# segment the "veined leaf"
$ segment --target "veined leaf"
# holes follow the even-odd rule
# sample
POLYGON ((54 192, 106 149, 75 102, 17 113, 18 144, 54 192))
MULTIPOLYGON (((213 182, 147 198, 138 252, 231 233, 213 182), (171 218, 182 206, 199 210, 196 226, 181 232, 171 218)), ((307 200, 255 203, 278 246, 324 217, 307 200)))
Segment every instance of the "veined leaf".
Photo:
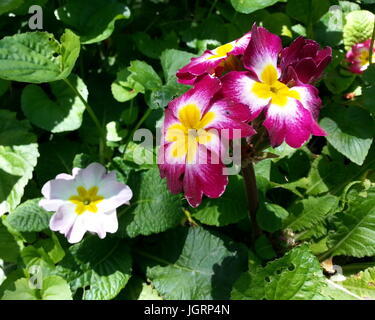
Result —
POLYGON ((4 110, 0 110, 0 196, 0 215, 15 209, 20 202, 24 192, 24 188, 31 177, 39 155, 35 136, 29 132, 29 125, 27 121, 18 121, 14 113, 4 110))
POLYGON ((147 275, 156 289, 164 299, 173 299, 177 300, 192 299, 228 299, 232 284, 246 267, 247 261, 245 248, 239 245, 224 240, 199 227, 193 228, 178 228, 163 234, 156 245, 147 247, 141 250, 138 250, 139 254, 147 259, 147 275))
POLYGON ((114 298, 125 286, 131 275, 131 271, 132 261, 128 246, 119 239, 110 238, 103 240, 92 237, 88 237, 81 242, 69 248, 69 252, 56 269, 56 274, 67 280, 73 292, 80 288, 85 288, 82 299, 86 300, 108 300, 114 298))
POLYGON ((317 258, 309 251, 307 245, 296 248, 290 251, 283 257, 274 261, 270 262, 264 267, 256 267, 250 270, 239 278, 234 287, 232 293, 232 299, 245 300, 256 300, 260 299, 275 300, 300 300, 323 299, 320 293, 325 284, 324 277, 317 258))
POLYGON ((330 195, 319 197, 310 197, 306 199, 296 201, 288 210, 291 213, 287 219, 284 224, 284 228, 289 228, 295 231, 299 231, 311 228, 315 225, 323 221, 327 216, 330 213, 337 207, 338 203, 338 198, 334 196, 330 195))
POLYGON ((40 198, 28 200, 20 205, 7 217, 7 221, 11 227, 17 231, 22 232, 38 232, 48 228, 50 218, 51 214, 43 209, 38 205, 40 198))
POLYGON ((118 235, 133 237, 140 235, 149 235, 153 233, 157 233, 162 232, 179 224, 183 217, 181 206, 181 196, 171 194, 167 188, 165 180, 160 178, 159 169, 155 168, 147 171, 138 173, 132 172, 127 182, 133 191, 134 196, 130 203, 130 207, 125 207, 123 212, 119 218, 119 228, 118 235))
POLYGON ((80 51, 80 45, 79 38, 71 31, 67 29, 61 38, 60 44, 51 33, 44 32, 29 32, 6 37, 0 40, 0 78, 17 81, 36 83, 50 82, 67 78, 73 68, 80 51))
POLYGON ((329 235, 329 251, 323 255, 328 256, 346 255, 356 257, 360 257, 371 256, 375 254, 375 197, 371 197, 367 199, 359 198, 357 202, 352 204, 348 211, 335 216, 335 231, 329 235))

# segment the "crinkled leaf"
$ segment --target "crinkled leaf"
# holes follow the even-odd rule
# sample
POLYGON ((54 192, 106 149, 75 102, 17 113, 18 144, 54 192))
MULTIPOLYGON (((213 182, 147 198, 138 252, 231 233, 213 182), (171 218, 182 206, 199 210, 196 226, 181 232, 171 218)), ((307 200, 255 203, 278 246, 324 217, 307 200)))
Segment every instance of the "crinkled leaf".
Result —
POLYGON ((81 242, 69 248, 69 252, 56 269, 56 273, 67 280, 73 292, 80 288, 85 288, 82 299, 87 300, 108 300, 114 298, 125 286, 131 275, 131 271, 132 261, 128 246, 119 239, 109 238, 104 240, 94 237, 88 237, 81 242))
POLYGON ((28 200, 20 205, 7 217, 7 221, 14 230, 21 232, 38 232, 48 228, 49 222, 51 215, 50 213, 46 211, 38 205, 40 198, 28 200))
POLYGON ((303 245, 292 250, 287 253, 281 258, 268 263, 265 267, 259 267, 253 268, 247 273, 241 276, 235 284, 232 293, 232 299, 247 300, 256 300, 260 299, 275 300, 309 300, 322 298, 320 292, 325 286, 324 277, 317 258, 309 251, 307 246, 303 245))
POLYGON ((27 121, 18 121, 14 113, 4 110, 0 110, 0 179, 1 183, 0 188, 0 215, 15 209, 20 202, 24 192, 24 188, 31 177, 33 170, 36 165, 39 154, 35 136, 29 132, 29 125, 27 121))
POLYGON ((335 216, 335 231, 330 233, 329 238, 329 251, 324 255, 326 256, 330 255, 335 256, 340 255, 344 255, 356 257, 360 257, 371 256, 375 254, 375 197, 371 197, 367 199, 359 198, 357 202, 352 204, 348 211, 335 216))
POLYGON ((80 45, 79 38, 71 31, 67 29, 61 38, 60 44, 51 33, 44 32, 29 32, 6 37, 0 40, 0 78, 17 81, 25 82, 38 83, 49 82, 67 78, 73 68, 80 51, 80 45))
POLYGON ((343 286, 350 291, 361 297, 365 299, 375 299, 375 268, 373 267, 365 270, 344 280, 341 284, 343 286))
POLYGON ((156 289, 164 299, 170 299, 181 300, 190 299, 194 300, 205 299, 229 299, 230 289, 234 282, 240 274, 246 267, 247 262, 246 251, 244 247, 222 239, 199 227, 193 228, 178 228, 161 235, 158 242, 154 246, 149 246, 138 253, 148 259, 147 275, 156 289))
POLYGON ((176 226, 180 223, 183 217, 181 206, 181 196, 172 194, 168 191, 165 179, 161 179, 159 171, 156 167, 145 172, 132 172, 128 180, 128 184, 133 192, 133 197, 130 202, 130 206, 124 208, 119 220, 119 228, 118 235, 125 236, 134 237, 138 235, 149 235, 155 233, 159 233, 176 226))
POLYGON ((343 31, 343 36, 345 48, 348 51, 354 44, 359 43, 371 38, 373 28, 374 24, 374 14, 369 11, 365 10, 359 10, 357 11, 353 11, 346 15, 346 22, 343 31))
POLYGON ((324 220, 328 214, 333 212, 337 208, 338 202, 338 198, 334 196, 330 195, 319 197, 309 197, 306 199, 299 200, 292 205, 289 209, 290 214, 288 218, 284 223, 284 228, 289 228, 295 231, 299 231, 312 228, 314 225, 318 224, 324 220))

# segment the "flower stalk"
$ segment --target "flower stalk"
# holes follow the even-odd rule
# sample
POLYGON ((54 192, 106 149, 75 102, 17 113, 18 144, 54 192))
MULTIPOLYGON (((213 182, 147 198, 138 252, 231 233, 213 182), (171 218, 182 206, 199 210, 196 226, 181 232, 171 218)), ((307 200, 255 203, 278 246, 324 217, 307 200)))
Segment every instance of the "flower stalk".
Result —
POLYGON ((256 219, 256 214, 259 204, 259 200, 256 182, 256 178, 255 173, 253 162, 249 161, 246 167, 243 168, 242 171, 248 202, 248 210, 249 216, 251 223, 252 233, 252 237, 253 243, 257 237, 261 235, 261 230, 258 225, 256 219))
POLYGON ((64 81, 71 90, 77 95, 84 105, 89 115, 97 128, 100 137, 99 144, 99 154, 100 162, 103 163, 104 161, 104 155, 106 140, 105 133, 95 113, 91 107, 88 103, 83 97, 80 93, 71 83, 68 79, 64 79, 64 81))

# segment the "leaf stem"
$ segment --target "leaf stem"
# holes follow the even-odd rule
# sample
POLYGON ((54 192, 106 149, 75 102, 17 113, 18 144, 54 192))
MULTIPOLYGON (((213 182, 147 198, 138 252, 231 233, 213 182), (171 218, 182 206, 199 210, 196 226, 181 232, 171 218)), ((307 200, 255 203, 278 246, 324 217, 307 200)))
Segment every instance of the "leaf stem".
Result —
POLYGON ((252 236, 253 242, 262 232, 257 223, 256 218, 256 214, 259 203, 259 199, 258 194, 256 183, 256 178, 253 163, 251 160, 248 165, 242 169, 248 202, 248 209, 249 217, 251 221, 252 232, 252 236))
POLYGON ((151 114, 152 110, 153 109, 148 109, 142 117, 138 122, 134 128, 129 135, 128 135, 126 144, 125 145, 123 153, 125 154, 127 148, 134 134, 140 127, 143 123, 148 117, 151 114))
POLYGON ((105 139, 105 134, 103 129, 95 113, 91 107, 85 99, 80 93, 72 84, 67 78, 63 80, 79 98, 81 100, 85 107, 89 115, 93 121, 98 130, 100 138, 99 143, 99 152, 100 162, 102 162, 103 164, 104 159, 105 139))

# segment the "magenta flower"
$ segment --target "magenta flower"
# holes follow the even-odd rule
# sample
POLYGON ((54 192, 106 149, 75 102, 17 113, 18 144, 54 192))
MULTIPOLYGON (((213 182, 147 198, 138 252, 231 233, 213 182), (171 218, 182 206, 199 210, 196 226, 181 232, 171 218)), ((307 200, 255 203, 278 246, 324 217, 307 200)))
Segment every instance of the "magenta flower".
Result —
POLYGON ((72 174, 60 174, 54 179, 49 181, 43 186, 42 191, 44 198, 38 204, 46 210, 55 212, 50 221, 50 229, 54 231, 58 231, 66 236, 70 243, 74 243, 79 242, 87 231, 98 234, 101 239, 105 237, 107 232, 112 233, 116 232, 118 228, 118 224, 116 208, 124 204, 129 204, 129 201, 132 197, 132 190, 126 185, 116 181, 115 172, 106 173, 106 169, 100 163, 93 163, 84 169, 74 168, 72 174))
POLYGON ((287 83, 292 80, 296 76, 300 82, 307 84, 317 81, 321 76, 324 70, 332 60, 332 50, 329 46, 321 50, 318 43, 312 40, 300 37, 294 40, 290 46, 282 50, 281 55, 280 67, 285 71, 281 80, 285 83, 287 83))
MULTIPOLYGON (((309 139, 310 135, 323 136, 327 134, 317 125, 317 118, 321 104, 317 89, 312 85, 303 83, 300 79, 301 74, 286 83, 283 79, 291 66, 284 61, 291 60, 292 50, 282 51, 281 39, 264 28, 254 25, 251 32, 252 36, 243 58, 244 66, 248 71, 240 72, 234 71, 227 74, 223 77, 223 94, 231 103, 247 105, 251 113, 251 120, 255 119, 263 110, 265 114, 265 119, 263 123, 269 134, 272 147, 278 146, 284 141, 292 147, 297 148, 309 139), (283 64, 278 65, 278 59, 281 52, 283 64), (288 60, 283 56, 287 54, 288 60)), ((297 57, 293 65, 299 66, 297 57)), ((314 74, 309 77, 314 78, 318 74, 314 74)))
POLYGON ((184 192, 187 200, 192 207, 198 206, 201 202, 203 194, 211 198, 216 198, 221 196, 228 182, 227 176, 223 174, 224 165, 220 158, 221 153, 224 148, 223 139, 233 139, 234 128, 240 130, 240 137, 250 136, 255 133, 251 126, 245 123, 250 117, 250 112, 244 105, 230 105, 218 95, 221 88, 220 79, 207 75, 191 89, 181 96, 171 101, 165 113, 162 138, 158 161, 161 177, 167 179, 168 187, 172 193, 184 192), (220 133, 226 129, 224 136, 220 133))
POLYGON ((223 73, 223 71, 236 69, 240 63, 235 57, 243 55, 251 37, 250 31, 240 38, 236 40, 221 46, 213 50, 206 50, 200 57, 192 58, 190 63, 179 70, 176 75, 179 83, 191 85, 201 78, 208 74, 219 76, 223 73))
MULTIPOLYGON (((369 39, 365 41, 364 42, 353 45, 350 51, 346 53, 346 58, 349 63, 349 67, 350 71, 354 73, 359 74, 363 73, 368 67, 370 63, 369 62, 369 56, 371 41, 371 39, 369 39)), ((375 48, 374 46, 373 53, 372 62, 375 63, 375 48)))

